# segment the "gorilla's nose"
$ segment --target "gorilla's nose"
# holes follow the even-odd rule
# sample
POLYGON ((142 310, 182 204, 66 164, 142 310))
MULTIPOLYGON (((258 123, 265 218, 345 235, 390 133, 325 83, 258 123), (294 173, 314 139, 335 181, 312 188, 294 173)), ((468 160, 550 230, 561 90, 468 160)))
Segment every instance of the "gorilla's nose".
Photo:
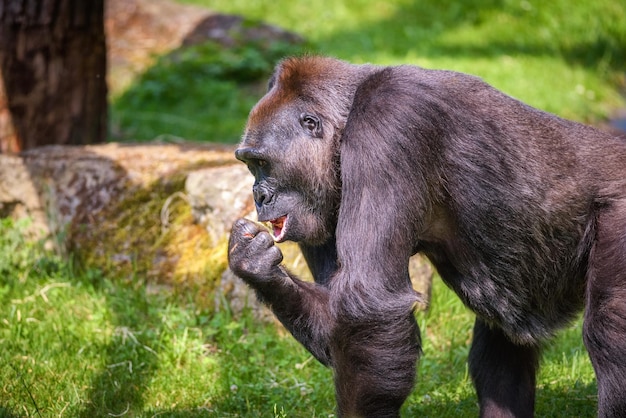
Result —
POLYGON ((260 185, 253 187, 253 195, 255 202, 256 206, 259 207, 266 206, 272 203, 274 197, 273 193, 265 187, 260 185))

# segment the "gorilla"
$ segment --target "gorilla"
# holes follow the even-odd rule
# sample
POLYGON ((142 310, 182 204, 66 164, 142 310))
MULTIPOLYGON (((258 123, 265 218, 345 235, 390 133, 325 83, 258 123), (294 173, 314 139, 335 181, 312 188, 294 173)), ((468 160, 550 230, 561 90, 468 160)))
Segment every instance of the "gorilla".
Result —
POLYGON ((229 244, 229 264, 232 271, 250 285, 284 325, 320 362, 333 368, 339 416, 395 417, 412 389, 421 345, 413 308, 423 299, 410 285, 408 258, 419 251, 428 257, 443 280, 476 316, 468 368, 479 399, 481 417, 526 417, 534 414, 535 382, 542 344, 584 309, 583 338, 597 376, 599 417, 626 417, 626 144, 611 135, 527 106, 468 74, 408 66, 355 65, 323 56, 289 57, 277 65, 265 96, 252 108, 236 158, 246 163, 255 180, 253 194, 259 221, 268 222, 270 229, 241 218, 234 223, 229 244), (281 266, 282 254, 274 242, 297 241, 316 282, 301 281, 281 266))

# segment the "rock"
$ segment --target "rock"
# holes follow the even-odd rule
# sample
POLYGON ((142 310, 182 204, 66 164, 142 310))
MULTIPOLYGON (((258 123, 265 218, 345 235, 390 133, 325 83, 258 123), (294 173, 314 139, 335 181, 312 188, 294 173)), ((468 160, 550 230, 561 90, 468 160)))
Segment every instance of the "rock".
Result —
POLYGON ((11 217, 17 219, 30 217, 34 222, 33 229, 37 231, 46 231, 48 228, 44 209, 40 200, 39 194, 31 177, 28 169, 22 158, 18 156, 0 154, 0 217, 11 217))
POLYGON ((258 320, 269 323, 274 322, 278 322, 269 308, 259 302, 254 292, 238 277, 229 269, 226 269, 221 277, 220 284, 218 290, 215 294, 215 306, 216 310, 229 309, 235 318, 239 318, 245 310, 249 310, 253 317, 258 320))
POLYGON ((113 198, 134 187, 145 187, 158 179, 200 166, 222 166, 235 163, 232 153, 232 147, 216 145, 178 144, 161 144, 157 143, 137 145, 112 143, 103 145, 83 146, 48 146, 27 151, 17 155, 0 154, 0 215, 16 217, 30 216, 43 235, 54 235, 63 234, 70 223, 78 219, 87 219, 102 210, 113 198))
POLYGON ((416 254, 409 259, 409 273, 413 287, 417 291, 422 294, 424 303, 417 306, 417 310, 428 310, 429 304, 431 299, 432 283, 434 275, 434 269, 432 265, 426 257, 420 254, 416 254))
POLYGON ((250 215, 254 208, 251 197, 251 189, 254 180, 244 164, 238 164, 231 166, 210 168, 194 171, 189 174, 185 182, 185 191, 189 200, 195 221, 203 225, 211 235, 216 242, 228 232, 233 222, 241 216, 250 215))
POLYGON ((167 53, 179 47, 186 35, 190 32, 205 18, 213 14, 209 10, 196 6, 180 4, 169 0, 107 0, 105 4, 105 30, 107 38, 107 58, 109 66, 108 83, 112 91, 118 91, 128 86, 136 75, 142 72, 153 64, 156 56, 167 53))
MULTIPOLYGON (((144 281, 148 287, 186 292, 194 297, 199 306, 213 309, 216 291, 222 288, 220 280, 227 267, 226 243, 230 226, 235 219, 249 212, 251 203, 250 184, 251 177, 245 166, 234 159, 232 146, 152 143, 139 145, 123 144, 77 147, 48 147, 31 150, 18 155, 0 155, 0 215, 18 218, 27 216, 35 220, 35 227, 39 237, 48 237, 50 244, 61 250, 69 249, 74 255, 78 265, 88 269, 98 269, 113 277, 144 281)), ((248 291, 243 283, 238 283, 234 296, 248 291)), ((257 303, 254 310, 261 312, 265 309, 257 303)), ((232 303, 237 308, 239 299, 232 303)))
POLYGON ((225 47, 232 47, 249 43, 269 44, 275 42, 282 42, 292 44, 299 44, 304 42, 304 38, 297 34, 285 30, 275 26, 260 22, 252 22, 247 20, 240 16, 234 15, 219 14, 215 13, 202 19, 196 26, 184 39, 182 45, 187 46, 195 45, 210 40, 218 43, 225 47))
MULTIPOLYGON (((254 180, 245 165, 240 164, 230 166, 208 168, 194 171, 189 174, 185 182, 185 189, 195 222, 203 226, 211 237, 213 243, 225 242, 233 222, 240 217, 255 219, 253 202, 251 196, 251 189, 254 180)), ((214 305, 217 310, 229 309, 235 317, 239 317, 248 308, 255 318, 265 322, 274 322, 274 317, 270 310, 258 301, 253 291, 227 267, 220 276, 216 289, 214 299, 214 305)))

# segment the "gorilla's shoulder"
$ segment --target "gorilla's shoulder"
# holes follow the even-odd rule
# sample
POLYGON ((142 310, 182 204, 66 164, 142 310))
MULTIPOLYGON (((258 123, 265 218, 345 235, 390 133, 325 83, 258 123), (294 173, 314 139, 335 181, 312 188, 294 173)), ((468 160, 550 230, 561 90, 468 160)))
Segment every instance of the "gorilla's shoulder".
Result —
POLYGON ((479 92, 486 92, 497 94, 495 89, 478 77, 473 75, 447 70, 427 69, 412 65, 402 65, 396 66, 380 67, 370 73, 359 85, 356 93, 355 100, 362 100, 366 101, 388 99, 402 100, 410 102, 420 97, 445 95, 448 100, 455 97, 462 97, 468 94, 479 92))

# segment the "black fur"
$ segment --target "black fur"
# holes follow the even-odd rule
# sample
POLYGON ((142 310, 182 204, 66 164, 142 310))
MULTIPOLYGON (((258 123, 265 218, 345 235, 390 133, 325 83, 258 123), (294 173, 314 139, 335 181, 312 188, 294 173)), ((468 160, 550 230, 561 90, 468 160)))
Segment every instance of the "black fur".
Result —
POLYGON ((282 257, 268 232, 250 221, 238 220, 233 227, 229 248, 231 269, 249 283, 299 341, 323 363, 334 367, 339 414, 347 416, 396 416, 412 388, 420 348, 419 331, 412 310, 421 297, 411 289, 407 259, 417 251, 428 255, 443 279, 477 315, 469 363, 483 416, 533 416, 535 379, 541 343, 566 324, 586 305, 584 339, 598 378, 600 416, 626 416, 626 194, 626 145, 609 135, 526 106, 469 75, 404 66, 395 67, 357 66, 324 57, 288 58, 277 67, 267 94, 252 110, 243 141, 236 153, 255 176, 255 198, 260 221, 273 221, 279 231, 287 214, 280 240, 298 241, 317 283, 305 283, 290 275, 280 264, 282 257))

